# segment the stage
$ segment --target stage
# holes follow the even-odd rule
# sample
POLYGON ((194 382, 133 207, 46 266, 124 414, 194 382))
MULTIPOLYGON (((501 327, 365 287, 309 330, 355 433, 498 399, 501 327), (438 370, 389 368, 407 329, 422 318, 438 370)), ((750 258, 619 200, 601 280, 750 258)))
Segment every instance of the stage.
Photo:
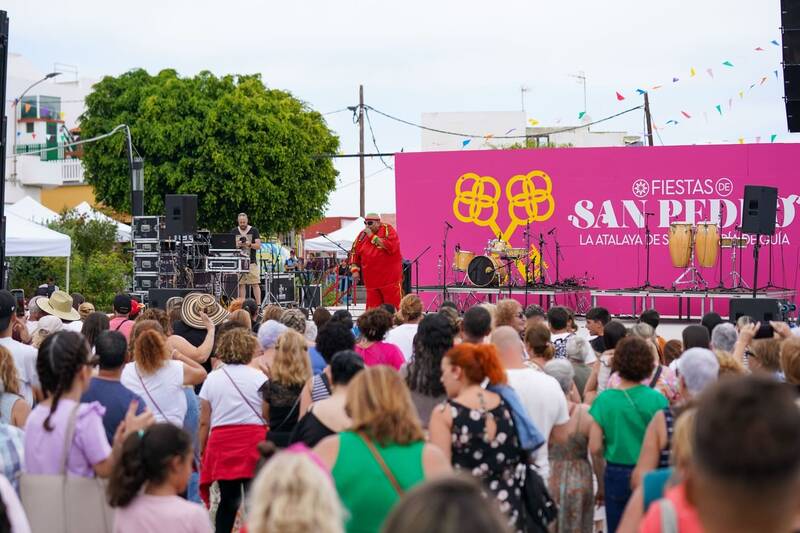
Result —
MULTIPOLYGON (((709 289, 705 291, 669 290, 656 288, 630 289, 603 289, 580 286, 525 286, 477 287, 457 284, 445 285, 422 285, 415 288, 415 292, 422 294, 433 294, 438 295, 430 301, 428 310, 432 310, 433 304, 440 304, 442 300, 453 300, 463 309, 482 302, 495 302, 501 298, 515 297, 525 306, 532 304, 539 304, 545 309, 557 304, 565 304, 575 310, 577 314, 584 314, 589 308, 597 306, 600 298, 619 298, 631 300, 631 314, 626 316, 636 317, 644 310, 650 308, 658 310, 657 301, 665 299, 669 299, 677 305, 678 315, 663 315, 687 320, 715 310, 715 301, 753 298, 753 290, 709 289), (691 300, 700 300, 700 314, 692 314, 691 300)), ((771 288, 756 290, 755 299, 795 299, 795 290, 771 288)))

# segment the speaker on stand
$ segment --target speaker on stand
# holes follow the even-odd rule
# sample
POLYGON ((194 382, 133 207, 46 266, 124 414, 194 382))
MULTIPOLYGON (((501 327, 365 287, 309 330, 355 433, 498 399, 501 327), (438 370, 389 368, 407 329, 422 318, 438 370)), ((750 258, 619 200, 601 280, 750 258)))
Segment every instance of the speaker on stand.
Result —
POLYGON ((773 187, 746 185, 744 192, 741 232, 756 236, 753 249, 754 267, 753 298, 756 298, 758 289, 758 277, 759 251, 761 246, 760 235, 774 235, 776 223, 778 189, 773 187))

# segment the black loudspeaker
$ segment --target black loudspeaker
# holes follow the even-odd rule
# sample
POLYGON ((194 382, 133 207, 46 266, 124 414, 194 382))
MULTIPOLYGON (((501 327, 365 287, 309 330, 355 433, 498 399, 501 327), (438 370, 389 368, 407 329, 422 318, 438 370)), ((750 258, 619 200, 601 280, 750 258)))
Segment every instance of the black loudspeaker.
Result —
POLYGON ((775 299, 749 298, 744 299, 732 299, 730 302, 730 321, 734 323, 742 316, 749 316, 755 322, 760 322, 765 325, 770 321, 777 321, 782 320, 780 311, 779 300, 775 299))
POLYGON ((402 294, 405 295, 410 294, 412 290, 412 262, 408 260, 402 260, 403 269, 402 290, 402 294))
POLYGON ((747 185, 744 190, 744 194, 742 218, 742 233, 761 235, 774 235, 776 223, 778 189, 773 187, 747 185))
POLYGON ((271 296, 272 301, 281 304, 295 303, 295 283, 294 276, 290 274, 274 274, 271 281, 267 280, 267 291, 271 296))
POLYGON ((176 288, 155 288, 148 291, 148 305, 152 308, 158 308, 164 310, 168 300, 173 297, 184 297, 190 293, 195 292, 199 292, 206 293, 207 291, 198 289, 176 288))
POLYGON ((784 86, 784 97, 786 105, 787 123, 790 132, 800 132, 800 84, 798 80, 797 71, 800 64, 800 0, 781 0, 781 16, 784 86))
POLYGON ((197 229, 197 195, 165 195, 165 231, 167 235, 171 236, 194 235, 197 229))

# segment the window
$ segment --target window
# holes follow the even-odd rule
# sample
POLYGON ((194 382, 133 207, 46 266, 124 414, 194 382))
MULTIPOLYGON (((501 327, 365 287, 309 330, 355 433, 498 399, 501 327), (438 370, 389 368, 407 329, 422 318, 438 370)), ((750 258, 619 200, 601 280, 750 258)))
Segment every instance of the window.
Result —
POLYGON ((30 122, 26 123, 26 133, 30 134, 33 133, 34 133, 34 124, 33 122, 30 122))

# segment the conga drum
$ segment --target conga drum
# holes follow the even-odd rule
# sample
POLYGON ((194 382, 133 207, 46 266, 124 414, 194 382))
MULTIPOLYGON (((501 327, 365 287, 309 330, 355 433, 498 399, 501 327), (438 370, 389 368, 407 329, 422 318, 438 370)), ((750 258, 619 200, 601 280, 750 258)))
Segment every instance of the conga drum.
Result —
POLYGON ((669 231, 669 249, 672 263, 674 267, 682 268, 687 266, 691 256, 692 234, 692 225, 687 223, 671 223, 669 231))
POLYGON ((714 266, 717 260, 719 243, 719 234, 717 225, 709 222, 701 222, 697 224, 695 239, 695 252, 697 261, 700 266, 708 268, 714 266))

